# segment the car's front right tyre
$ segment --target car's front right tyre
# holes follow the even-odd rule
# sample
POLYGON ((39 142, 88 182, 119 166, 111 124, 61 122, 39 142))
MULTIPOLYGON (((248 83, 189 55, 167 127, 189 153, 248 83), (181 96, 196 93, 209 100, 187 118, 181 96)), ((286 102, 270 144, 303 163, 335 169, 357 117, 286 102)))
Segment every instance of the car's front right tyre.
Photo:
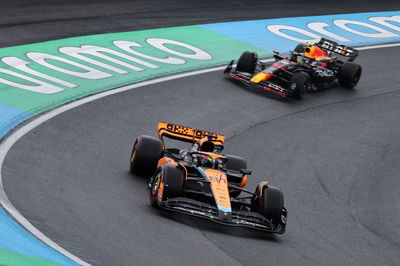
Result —
POLYGON ((257 187, 255 192, 258 196, 256 197, 254 202, 256 211, 268 219, 272 221, 273 224, 278 225, 281 221, 283 212, 284 204, 284 197, 282 191, 277 187, 267 184, 260 183, 257 187))

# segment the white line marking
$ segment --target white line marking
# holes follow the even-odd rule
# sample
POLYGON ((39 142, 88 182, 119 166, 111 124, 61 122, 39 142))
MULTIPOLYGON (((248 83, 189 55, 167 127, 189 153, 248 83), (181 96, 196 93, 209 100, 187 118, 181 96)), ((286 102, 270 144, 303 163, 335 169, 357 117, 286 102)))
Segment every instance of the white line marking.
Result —
MULTIPOLYGON (((99 93, 55 108, 39 116, 15 131, 3 140, 3 141, 0 145, 0 202, 2 205, 12 217, 28 231, 37 238, 52 248, 78 264, 85 265, 91 265, 72 254, 47 237, 29 222, 13 205, 9 200, 4 189, 2 182, 1 170, 6 156, 11 147, 22 137, 30 131, 48 120, 66 111, 92 101, 111 95, 133 89, 163 82, 201 74, 223 70, 227 66, 219 66, 205 69, 197 70, 163 77, 141 82, 125 86, 99 93)), ((356 48, 359 50, 366 50, 400 46, 400 43, 391 43, 393 44, 388 44, 365 46, 356 48)), ((275 59, 269 58, 260 61, 267 62, 271 62, 275 59)))
POLYGON ((375 49, 384 48, 400 46, 400 43, 390 43, 388 44, 372 45, 366 46, 362 46, 357 48, 357 50, 364 50, 375 49))

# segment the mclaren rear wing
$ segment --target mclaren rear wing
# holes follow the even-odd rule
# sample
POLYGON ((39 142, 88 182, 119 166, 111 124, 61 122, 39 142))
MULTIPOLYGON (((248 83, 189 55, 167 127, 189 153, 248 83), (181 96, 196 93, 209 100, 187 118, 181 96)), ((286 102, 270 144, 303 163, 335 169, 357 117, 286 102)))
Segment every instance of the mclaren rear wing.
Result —
POLYGON ((225 140, 225 136, 215 133, 203 130, 195 129, 189 127, 177 125, 175 124, 163 122, 158 122, 158 135, 164 144, 163 137, 165 137, 183 141, 193 143, 207 136, 216 146, 216 148, 222 149, 225 140))
POLYGON ((358 54, 358 50, 349 46, 341 45, 333 41, 323 38, 321 38, 319 42, 315 44, 325 50, 331 52, 347 57, 349 57, 349 61, 353 61, 357 58, 358 54))

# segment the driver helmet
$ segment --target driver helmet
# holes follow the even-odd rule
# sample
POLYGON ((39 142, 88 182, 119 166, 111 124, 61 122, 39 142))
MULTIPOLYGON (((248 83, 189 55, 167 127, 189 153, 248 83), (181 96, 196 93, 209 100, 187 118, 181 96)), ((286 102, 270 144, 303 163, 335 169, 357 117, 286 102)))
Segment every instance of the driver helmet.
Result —
POLYGON ((215 148, 215 144, 207 138, 202 138, 199 142, 199 150, 205 152, 213 152, 215 148))
POLYGON ((299 55, 299 57, 298 55, 296 59, 297 63, 305 63, 305 58, 303 56, 299 55))
POLYGON ((318 47, 317 45, 313 44, 314 45, 310 45, 305 48, 305 55, 308 57, 318 59, 316 58, 325 57, 327 55, 325 51, 318 47))

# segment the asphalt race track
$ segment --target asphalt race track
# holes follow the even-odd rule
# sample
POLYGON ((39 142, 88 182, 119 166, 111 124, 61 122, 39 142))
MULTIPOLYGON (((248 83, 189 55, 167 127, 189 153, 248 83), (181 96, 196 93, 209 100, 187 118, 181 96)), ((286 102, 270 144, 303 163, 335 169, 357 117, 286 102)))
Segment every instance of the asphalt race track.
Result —
MULTIPOLYGON (((107 265, 241 265, 400 265, 400 207, 398 193, 400 189, 399 173, 400 169, 400 77, 398 73, 400 62, 394 58, 400 51, 398 47, 361 51, 358 62, 363 66, 363 77, 355 90, 336 88, 306 95, 303 100, 278 100, 247 89, 235 82, 225 79, 221 71, 160 83, 109 96, 70 110, 46 122, 26 135, 14 145, 7 156, 2 170, 4 187, 10 200, 31 223, 53 240, 75 255, 92 264, 107 265), (283 190, 289 215, 286 234, 277 236, 243 229, 224 227, 207 221, 156 211, 148 205, 148 190, 143 179, 128 173, 128 164, 131 146, 135 137, 142 134, 156 135, 157 121, 168 121, 227 134, 226 153, 240 155, 247 158, 249 168, 254 172, 247 185, 252 190, 259 181, 267 180, 283 190)), ((228 12, 226 18, 211 12, 209 17, 179 17, 176 25, 267 17, 271 14, 275 17, 337 13, 339 8, 325 7, 324 11, 311 3, 301 3, 309 6, 296 15, 299 4, 291 3, 286 10, 283 3, 263 12, 244 7, 238 2, 233 2, 233 10, 245 10, 242 16, 228 12)), ((342 9, 342 13, 360 11, 399 10, 395 2, 380 6, 364 1, 365 7, 342 9)), ((112 29, 100 23, 97 29, 88 24, 87 32, 67 32, 68 35, 104 32, 112 29)), ((149 26, 142 21, 137 27, 162 27, 172 22, 169 17, 149 26)), ((202 7, 184 9, 197 14, 207 6, 205 1, 202 7)), ((14 43, 37 41, 36 36, 25 40, 23 36, 14 43)), ((71 3, 71 26, 75 18, 72 11, 77 4, 71 3)), ((121 7, 129 2, 121 2, 115 5, 121 7)), ((65 37, 61 34, 50 38, 65 37)))

